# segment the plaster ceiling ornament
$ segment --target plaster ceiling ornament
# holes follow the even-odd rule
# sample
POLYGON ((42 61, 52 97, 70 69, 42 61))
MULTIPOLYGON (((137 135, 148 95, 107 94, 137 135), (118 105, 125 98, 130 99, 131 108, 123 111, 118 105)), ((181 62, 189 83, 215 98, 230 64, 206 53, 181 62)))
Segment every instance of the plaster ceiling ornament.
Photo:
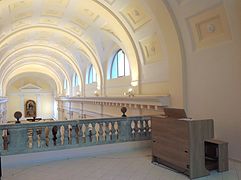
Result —
POLYGON ((146 38, 140 41, 140 44, 142 48, 143 53, 145 58, 145 64, 153 63, 161 60, 162 58, 161 47, 160 42, 156 34, 153 34, 153 35, 146 38))
POLYGON ((14 13, 12 12, 20 10, 22 9, 31 8, 33 4, 33 1, 31 0, 21 0, 19 1, 13 1, 9 4, 8 8, 9 6, 9 8, 10 13, 14 13))
POLYGON ((212 33, 215 32, 215 28, 216 29, 214 24, 208 24, 207 27, 208 32, 212 33))
POLYGON ((193 34, 194 42, 196 48, 205 48, 224 41, 231 39, 231 35, 226 13, 224 6, 220 4, 210 9, 204 11, 196 15, 189 18, 188 19, 189 25, 190 23, 191 30, 193 34))
POLYGON ((125 8, 121 10, 121 12, 123 16, 127 21, 130 25, 135 32, 138 28, 139 28, 144 25, 151 20, 150 16, 146 13, 144 9, 137 0, 133 1, 130 2, 125 8))
POLYGON ((44 0, 44 6, 56 6, 67 7, 69 3, 69 0, 44 0))
POLYGON ((55 17, 60 18, 64 15, 64 11, 60 9, 56 8, 52 8, 48 7, 45 9, 43 9, 42 14, 42 16, 51 16, 55 17))
POLYGON ((105 0, 108 4, 112 5, 116 0, 105 0))
POLYGON ((28 19, 21 19, 23 20, 19 20, 13 23, 12 25, 12 29, 15 30, 19 28, 21 28, 25 26, 27 26, 31 24, 31 21, 28 19))

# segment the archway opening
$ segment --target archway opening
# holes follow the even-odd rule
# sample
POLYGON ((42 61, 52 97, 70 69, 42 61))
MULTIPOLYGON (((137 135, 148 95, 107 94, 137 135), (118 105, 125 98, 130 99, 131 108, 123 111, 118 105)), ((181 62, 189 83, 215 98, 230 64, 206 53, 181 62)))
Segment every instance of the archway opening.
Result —
POLYGON ((6 90, 6 95, 8 99, 8 108, 7 117, 8 121, 15 121, 13 114, 17 111, 21 111, 23 115, 21 120, 25 120, 29 118, 33 118, 33 113, 35 118, 39 118, 47 120, 57 119, 57 104, 55 100, 57 93, 57 87, 54 80, 49 76, 45 74, 41 73, 33 72, 25 72, 27 73, 22 73, 15 76, 8 82, 6 90), (31 112, 26 108, 27 103, 31 101, 36 105, 34 108, 36 112, 31 112))

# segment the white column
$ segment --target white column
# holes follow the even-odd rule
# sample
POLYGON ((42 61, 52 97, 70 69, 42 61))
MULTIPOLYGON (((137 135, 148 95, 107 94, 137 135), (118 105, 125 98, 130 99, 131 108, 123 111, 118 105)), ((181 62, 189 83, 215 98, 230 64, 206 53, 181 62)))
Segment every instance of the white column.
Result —
POLYGON ((36 101, 37 107, 37 115, 36 113, 37 117, 45 118, 43 117, 42 116, 41 102, 41 95, 39 94, 36 95, 37 99, 36 97, 37 103, 36 101))
POLYGON ((58 111, 59 106, 58 103, 60 103, 55 100, 56 95, 54 93, 52 97, 53 99, 53 118, 58 119, 59 118, 58 115, 59 114, 58 111))
POLYGON ((20 110, 22 114, 22 116, 20 120, 26 119, 25 118, 24 105, 25 105, 24 102, 24 94, 20 94, 20 110))

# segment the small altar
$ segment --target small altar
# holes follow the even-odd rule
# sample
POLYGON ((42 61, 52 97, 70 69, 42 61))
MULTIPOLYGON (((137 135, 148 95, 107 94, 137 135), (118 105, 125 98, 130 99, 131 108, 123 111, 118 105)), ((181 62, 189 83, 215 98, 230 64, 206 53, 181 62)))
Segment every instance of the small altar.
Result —
MULTIPOLYGON (((27 123, 37 123, 48 122, 52 122, 56 120, 49 118, 51 119, 47 119, 37 118, 35 120, 31 119, 26 119, 20 120, 20 123, 26 124, 27 123)), ((14 124, 17 122, 15 121, 11 120, 13 121, 8 121, 7 124, 14 124)))

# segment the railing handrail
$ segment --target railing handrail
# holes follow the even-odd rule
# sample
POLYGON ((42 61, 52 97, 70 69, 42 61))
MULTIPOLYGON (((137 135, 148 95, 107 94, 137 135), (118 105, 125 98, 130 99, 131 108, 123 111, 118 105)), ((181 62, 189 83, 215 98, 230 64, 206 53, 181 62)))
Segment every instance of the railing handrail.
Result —
POLYGON ((10 123, 4 124, 0 124, 0 130, 6 129, 24 128, 39 127, 44 126, 59 125, 76 124, 80 124, 78 123, 85 124, 94 123, 99 122, 97 123, 105 122, 122 121, 124 120, 129 121, 136 120, 137 118, 142 120, 146 120, 150 119, 150 116, 130 116, 126 117, 108 117, 100 118, 88 119, 70 120, 53 121, 43 122, 31 122, 27 123, 11 124, 10 123))

